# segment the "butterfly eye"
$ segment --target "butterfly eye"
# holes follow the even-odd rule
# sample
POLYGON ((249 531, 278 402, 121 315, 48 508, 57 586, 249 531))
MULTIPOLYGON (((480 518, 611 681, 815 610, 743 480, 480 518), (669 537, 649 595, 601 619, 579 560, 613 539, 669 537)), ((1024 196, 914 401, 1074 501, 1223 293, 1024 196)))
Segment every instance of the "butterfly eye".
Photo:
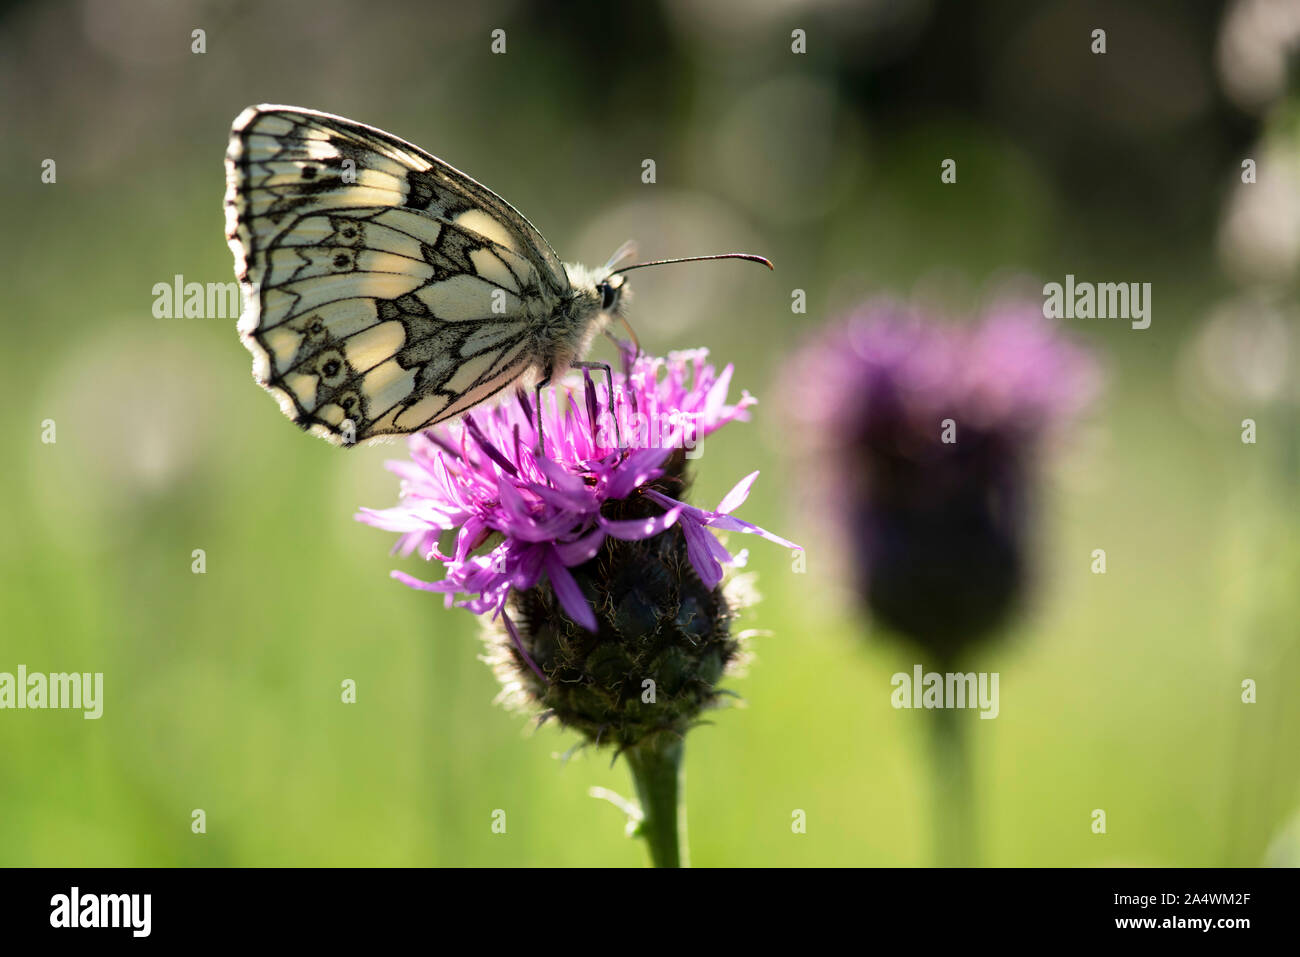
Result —
POLYGON ((601 309, 607 312, 613 310, 617 305, 620 295, 621 287, 616 287, 607 282, 603 282, 599 284, 598 289, 601 293, 602 297, 602 302, 601 309))

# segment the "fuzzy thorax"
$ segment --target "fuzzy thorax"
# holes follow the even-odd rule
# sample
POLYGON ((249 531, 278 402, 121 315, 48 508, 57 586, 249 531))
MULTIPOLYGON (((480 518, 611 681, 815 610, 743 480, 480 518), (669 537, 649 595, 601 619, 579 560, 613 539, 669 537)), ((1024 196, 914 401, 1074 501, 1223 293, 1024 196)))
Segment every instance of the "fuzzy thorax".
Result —
POLYGON ((623 318, 627 292, 623 276, 611 276, 608 268, 590 269, 580 264, 564 264, 571 290, 567 298, 558 302, 548 316, 538 323, 536 355, 546 357, 546 364, 539 364, 543 377, 548 373, 554 381, 587 355, 596 336, 604 332, 613 320, 623 318), (607 289, 613 293, 612 301, 607 309, 607 289))

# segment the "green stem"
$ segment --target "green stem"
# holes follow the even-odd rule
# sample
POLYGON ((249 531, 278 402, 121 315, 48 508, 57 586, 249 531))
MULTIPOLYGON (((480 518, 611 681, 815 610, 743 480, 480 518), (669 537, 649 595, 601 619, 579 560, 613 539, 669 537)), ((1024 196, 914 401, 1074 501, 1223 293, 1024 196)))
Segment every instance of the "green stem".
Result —
POLYGON ((937 865, 945 867, 974 867, 977 860, 977 845, 975 832, 974 791, 963 717, 970 717, 963 709, 939 708, 931 713, 934 774, 935 858, 937 865))
POLYGON ((643 816, 637 833, 646 839, 652 865, 657 868, 673 868, 690 866, 686 844, 686 812, 683 797, 684 769, 683 763, 684 741, 660 735, 626 751, 626 755, 638 795, 643 816))

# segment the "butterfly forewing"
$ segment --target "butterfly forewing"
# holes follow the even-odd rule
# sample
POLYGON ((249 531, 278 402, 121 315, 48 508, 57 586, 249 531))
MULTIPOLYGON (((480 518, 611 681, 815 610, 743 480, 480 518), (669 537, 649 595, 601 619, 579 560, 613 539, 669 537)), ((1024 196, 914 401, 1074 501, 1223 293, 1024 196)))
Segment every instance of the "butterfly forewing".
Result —
POLYGON ((338 117, 290 107, 259 106, 248 109, 236 120, 227 157, 226 229, 246 301, 239 332, 254 356, 254 376, 280 400, 283 410, 305 428, 341 443, 416 431, 471 408, 512 383, 537 362, 534 325, 570 292, 565 269, 545 239, 524 217, 492 191, 420 149, 382 131, 338 117))

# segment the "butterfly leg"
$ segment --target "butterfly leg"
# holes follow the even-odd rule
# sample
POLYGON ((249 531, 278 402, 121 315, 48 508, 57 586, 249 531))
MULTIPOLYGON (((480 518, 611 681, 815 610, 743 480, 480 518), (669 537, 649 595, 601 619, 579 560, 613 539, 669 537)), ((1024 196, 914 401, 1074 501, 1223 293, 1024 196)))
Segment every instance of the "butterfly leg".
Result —
POLYGON ((621 430, 614 400, 614 388, 611 367, 606 362, 580 361, 572 363, 575 368, 590 369, 598 369, 603 371, 607 382, 607 397, 609 412, 614 424, 616 448, 621 450, 623 446, 621 435, 621 430))
POLYGON ((535 413, 536 419, 535 423, 537 442, 536 451, 539 456, 545 455, 542 418, 542 390, 551 383, 551 371, 548 369, 536 385, 534 389, 535 395, 535 413))

